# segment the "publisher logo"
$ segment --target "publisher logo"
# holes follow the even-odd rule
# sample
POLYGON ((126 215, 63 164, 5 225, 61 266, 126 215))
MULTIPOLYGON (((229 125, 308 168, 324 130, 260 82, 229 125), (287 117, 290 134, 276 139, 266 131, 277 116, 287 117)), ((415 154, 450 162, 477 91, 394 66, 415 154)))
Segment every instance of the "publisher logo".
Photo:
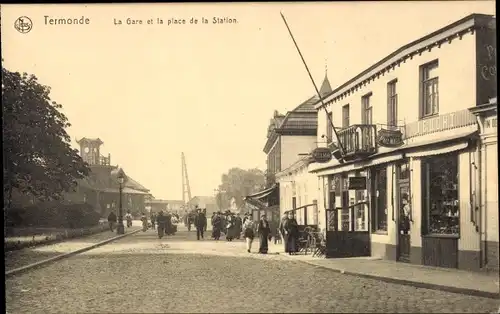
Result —
POLYGON ((14 26, 16 30, 23 34, 28 33, 32 30, 33 24, 33 23, 30 18, 25 16, 21 16, 15 21, 14 26))

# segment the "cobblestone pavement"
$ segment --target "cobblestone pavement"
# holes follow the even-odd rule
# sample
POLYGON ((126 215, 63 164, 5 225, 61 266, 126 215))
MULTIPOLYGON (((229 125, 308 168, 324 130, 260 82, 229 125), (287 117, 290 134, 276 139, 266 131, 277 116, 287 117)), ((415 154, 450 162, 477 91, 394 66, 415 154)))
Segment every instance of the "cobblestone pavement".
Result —
MULTIPOLYGON (((7 252, 6 251, 4 257, 5 261, 5 270, 7 271, 34 263, 62 254, 70 252, 117 236, 116 232, 106 231, 84 237, 72 239, 54 244, 46 245, 7 252)), ((132 227, 126 229, 126 232, 140 228, 140 221, 134 221, 132 227)))
POLYGON ((194 240, 194 233, 180 232, 176 236, 158 239, 150 229, 146 233, 141 232, 110 244, 6 280, 6 305, 8 313, 34 313, 38 312, 57 313, 92 313, 229 312, 287 312, 303 312, 316 313, 349 312, 448 313, 452 312, 487 313, 497 312, 499 300, 489 299, 415 288, 344 275, 304 264, 277 254, 266 256, 245 253, 243 241, 232 242, 207 240, 199 241, 194 240))

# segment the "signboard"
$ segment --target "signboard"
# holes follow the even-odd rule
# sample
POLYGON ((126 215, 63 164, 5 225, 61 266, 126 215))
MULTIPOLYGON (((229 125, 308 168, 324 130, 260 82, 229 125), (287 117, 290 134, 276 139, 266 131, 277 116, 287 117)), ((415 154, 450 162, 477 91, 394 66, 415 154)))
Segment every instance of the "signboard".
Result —
POLYGON ((484 122, 484 126, 485 132, 492 131, 492 129, 496 129, 497 127, 497 117, 489 117, 491 118, 486 118, 484 122))
POLYGON ((378 131, 377 141, 380 146, 387 147, 395 147, 400 146, 404 143, 403 140, 403 135, 401 131, 399 130, 390 130, 382 129, 378 131))
POLYGON ((365 176, 359 176, 357 177, 349 177, 348 180, 348 189, 351 190, 366 190, 366 181, 367 181, 365 176))
POLYGON ((332 153, 330 149, 325 147, 319 147, 315 149, 314 149, 312 153, 312 157, 314 161, 320 163, 324 163, 329 162, 332 158, 332 153))

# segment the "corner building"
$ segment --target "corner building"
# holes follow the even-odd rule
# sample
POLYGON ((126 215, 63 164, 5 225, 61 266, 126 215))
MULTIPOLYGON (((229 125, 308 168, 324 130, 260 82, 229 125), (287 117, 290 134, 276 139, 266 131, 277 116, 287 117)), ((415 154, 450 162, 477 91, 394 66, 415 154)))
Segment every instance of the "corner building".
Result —
MULTIPOLYGON (((325 135, 327 142, 318 146, 343 148, 345 158, 343 164, 335 159, 327 163, 313 163, 308 169, 319 177, 319 211, 318 224, 326 227, 328 257, 373 256, 404 262, 433 266, 477 270, 492 264, 498 269, 498 234, 498 207, 497 166, 489 159, 487 180, 484 172, 485 162, 483 142, 496 143, 491 134, 482 136, 478 121, 482 121, 481 115, 473 110, 496 97, 496 77, 490 69, 496 69, 496 32, 494 16, 472 14, 411 43, 407 44, 335 89, 324 100, 329 115, 337 128, 338 140, 334 135, 321 103, 317 103, 318 115, 318 143, 325 135)), ((488 149, 488 158, 497 158, 492 151, 488 149)))

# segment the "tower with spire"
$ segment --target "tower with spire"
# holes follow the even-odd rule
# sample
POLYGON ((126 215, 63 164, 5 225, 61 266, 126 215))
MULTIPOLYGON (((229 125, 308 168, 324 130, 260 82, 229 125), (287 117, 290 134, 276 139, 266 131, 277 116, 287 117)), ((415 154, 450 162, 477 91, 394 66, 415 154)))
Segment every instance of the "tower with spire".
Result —
POLYGON ((325 76, 322 84, 319 91, 321 97, 324 97, 332 92, 332 90, 328 77, 328 70, 327 61, 325 58, 325 76))

